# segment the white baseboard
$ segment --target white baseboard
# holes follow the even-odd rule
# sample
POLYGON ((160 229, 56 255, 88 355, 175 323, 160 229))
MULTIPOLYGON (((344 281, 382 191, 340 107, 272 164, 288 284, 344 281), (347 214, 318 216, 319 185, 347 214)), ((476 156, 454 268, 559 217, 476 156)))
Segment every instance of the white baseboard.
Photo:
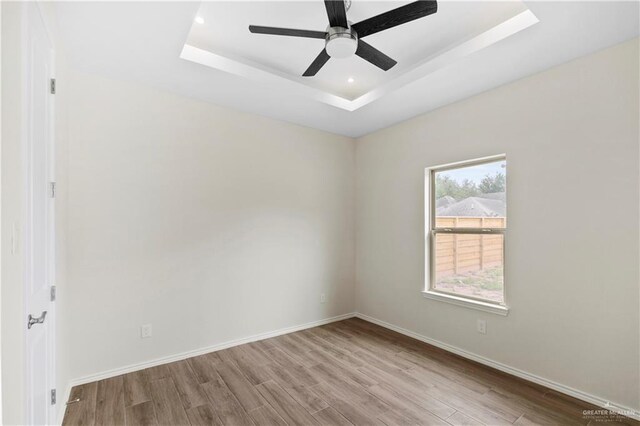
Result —
POLYGON ((524 371, 492 360, 476 354, 422 335, 361 313, 356 313, 355 317, 372 323, 394 331, 437 347, 460 356, 488 366, 509 374, 546 387, 603 408, 635 419, 640 421, 640 411, 636 410, 617 404, 612 403, 604 399, 553 381, 524 371))
MULTIPOLYGON (((354 317, 356 313, 349 313, 337 316, 277 330, 258 334, 239 339, 232 340, 215 345, 155 359, 85 376, 71 380, 66 388, 62 404, 66 403, 70 396, 70 392, 72 387, 125 374, 144 369, 185 359, 196 356, 252 342, 266 339, 331 323, 354 317)), ((63 406, 59 413, 58 424, 62 424, 65 409, 63 406)))

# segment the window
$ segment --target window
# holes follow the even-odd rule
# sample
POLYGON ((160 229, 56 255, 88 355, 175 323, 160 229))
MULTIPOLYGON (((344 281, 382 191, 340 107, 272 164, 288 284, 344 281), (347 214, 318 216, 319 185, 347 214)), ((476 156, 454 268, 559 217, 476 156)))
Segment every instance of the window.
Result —
POLYGON ((431 298, 469 306, 496 313, 506 314, 504 272, 504 247, 507 224, 506 197, 507 186, 506 157, 498 156, 430 168, 426 169, 426 185, 427 251, 426 273, 427 281, 425 295, 431 298))

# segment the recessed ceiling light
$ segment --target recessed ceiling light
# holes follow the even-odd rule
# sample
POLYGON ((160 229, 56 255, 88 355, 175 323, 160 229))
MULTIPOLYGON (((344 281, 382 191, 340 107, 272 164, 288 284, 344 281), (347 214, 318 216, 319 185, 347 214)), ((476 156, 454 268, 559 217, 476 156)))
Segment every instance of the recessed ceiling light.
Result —
POLYGON ((202 17, 198 16, 196 16, 195 21, 196 23, 200 24, 204 24, 204 19, 202 17))
POLYGON ((347 83, 353 83, 355 81, 353 77, 349 77, 347 81, 349 82, 347 83))

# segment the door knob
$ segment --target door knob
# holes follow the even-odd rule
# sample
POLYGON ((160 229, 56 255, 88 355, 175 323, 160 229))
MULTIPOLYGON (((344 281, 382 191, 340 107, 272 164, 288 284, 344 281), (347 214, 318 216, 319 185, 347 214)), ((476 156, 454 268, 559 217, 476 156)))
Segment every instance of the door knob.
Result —
POLYGON ((30 314, 29 313, 28 320, 28 329, 30 329, 33 325, 37 324, 41 324, 44 323, 47 312, 48 311, 43 311, 40 317, 34 317, 30 314))

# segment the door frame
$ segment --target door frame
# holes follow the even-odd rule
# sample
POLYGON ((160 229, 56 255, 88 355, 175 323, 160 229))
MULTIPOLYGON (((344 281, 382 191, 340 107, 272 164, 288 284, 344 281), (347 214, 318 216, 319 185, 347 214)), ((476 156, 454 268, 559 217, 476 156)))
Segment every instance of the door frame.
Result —
MULTIPOLYGON (((29 421, 31 394, 29 380, 30 376, 28 331, 26 321, 29 314, 29 280, 32 273, 30 263, 34 250, 31 239, 31 187, 33 178, 32 173, 34 166, 32 159, 33 146, 31 136, 31 127, 32 107, 31 103, 32 89, 29 84, 33 77, 29 56, 30 39, 35 36, 31 32, 34 25, 41 25, 48 40, 50 48, 48 61, 50 66, 51 79, 55 79, 55 53, 53 40, 39 2, 25 2, 23 12, 23 75, 25 79, 23 86, 22 124, 24 185, 23 216, 24 223, 23 236, 24 273, 23 288, 24 354, 25 367, 24 382, 24 420, 29 421)), ((46 205, 46 228, 47 240, 45 274, 48 288, 55 285, 55 249, 56 245, 55 234, 55 198, 49 194, 46 205)), ((50 389, 56 389, 56 338, 56 304, 50 300, 47 312, 47 331, 49 335, 49 358, 47 368, 47 379, 50 389)), ((48 182, 55 182, 55 109, 54 94, 48 94, 48 111, 49 115, 48 136, 46 143, 46 162, 48 182)), ((50 405, 47 414, 49 425, 57 422, 57 409, 59 402, 50 405)))

